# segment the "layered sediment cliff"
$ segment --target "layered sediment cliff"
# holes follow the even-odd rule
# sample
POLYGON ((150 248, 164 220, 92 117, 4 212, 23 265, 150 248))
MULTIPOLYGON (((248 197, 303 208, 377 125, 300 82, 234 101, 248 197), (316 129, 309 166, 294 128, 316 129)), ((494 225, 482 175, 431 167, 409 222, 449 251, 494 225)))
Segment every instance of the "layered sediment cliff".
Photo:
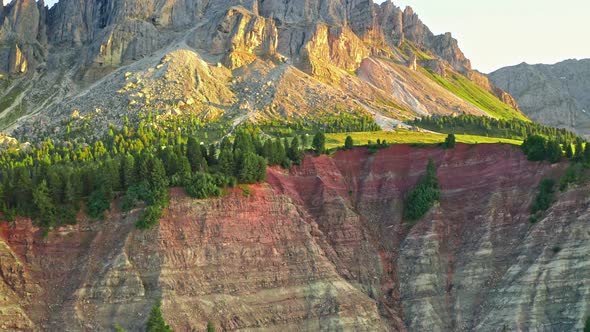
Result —
POLYGON ((561 331, 580 329, 589 312, 590 291, 589 240, 590 187, 582 186, 561 194, 543 219, 532 225, 528 220, 530 206, 541 178, 561 175, 565 165, 528 162, 518 148, 506 145, 458 145, 456 149, 420 148, 399 145, 369 155, 365 149, 337 153, 334 157, 305 158, 303 164, 288 171, 276 168, 268 169, 268 184, 252 186, 249 194, 237 188, 221 198, 200 201, 188 198, 179 190, 173 190, 171 203, 157 228, 146 232, 133 229, 137 211, 123 217, 115 206, 104 222, 85 223, 53 232, 46 239, 26 220, 2 224, 0 246, 0 314, 1 328, 31 330, 108 331, 117 323, 132 332, 142 329, 152 304, 161 297, 165 318, 178 331, 203 330, 209 320, 224 330, 257 330, 464 331, 530 330, 561 331), (424 171, 429 157, 435 161, 442 190, 442 202, 414 226, 401 221, 403 198, 424 171))

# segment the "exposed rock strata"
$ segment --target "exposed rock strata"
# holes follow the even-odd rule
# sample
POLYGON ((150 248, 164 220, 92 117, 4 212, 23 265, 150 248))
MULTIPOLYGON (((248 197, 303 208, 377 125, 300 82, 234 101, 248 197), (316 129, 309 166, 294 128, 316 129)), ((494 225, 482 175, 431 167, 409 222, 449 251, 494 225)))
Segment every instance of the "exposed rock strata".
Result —
POLYGON ((543 219, 533 226, 528 220, 529 207, 536 194, 536 186, 542 178, 562 174, 564 166, 528 162, 517 148, 505 145, 459 146, 451 150, 394 146, 369 156, 364 149, 336 153, 335 157, 306 158, 302 165, 291 170, 269 169, 267 185, 251 186, 250 196, 238 189, 221 198, 204 201, 191 200, 176 189, 158 228, 145 233, 132 229, 138 211, 125 218, 114 212, 105 222, 60 229, 45 239, 25 220, 2 225, 0 245, 0 289, 9 296, 0 299, 0 313, 10 325, 50 330, 110 330, 116 322, 131 331, 140 330, 155 299, 162 297, 164 315, 176 330, 203 330, 208 320, 227 330, 314 330, 465 331, 530 330, 563 331, 580 330, 588 313, 590 279, 588 221, 590 212, 589 189, 586 185, 561 194, 543 219), (402 199, 422 173, 428 158, 434 158, 442 189, 442 202, 412 228, 401 222, 402 199))

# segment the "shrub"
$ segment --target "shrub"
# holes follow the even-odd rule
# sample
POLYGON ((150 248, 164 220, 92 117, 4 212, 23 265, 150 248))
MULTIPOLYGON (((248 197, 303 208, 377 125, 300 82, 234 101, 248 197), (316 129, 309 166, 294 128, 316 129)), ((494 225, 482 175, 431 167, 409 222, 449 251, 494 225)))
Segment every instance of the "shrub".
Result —
POLYGON ((319 132, 315 134, 315 135, 312 142, 312 145, 316 153, 320 155, 325 153, 326 148, 325 147, 325 139, 326 141, 325 135, 323 132, 319 132))
POLYGON ((344 149, 347 150, 351 150, 354 146, 354 142, 351 136, 350 135, 346 137, 345 142, 344 149))
POLYGON ((535 215, 540 212, 547 210, 551 205, 554 200, 554 191, 555 181, 551 179, 545 179, 541 181, 541 182, 537 196, 531 207, 531 214, 535 215))
POLYGON ((221 190, 216 184, 215 178, 209 174, 199 172, 192 175, 191 179, 185 187, 185 190, 188 195, 194 198, 200 199, 204 199, 213 196, 221 196, 221 190))
POLYGON ((148 230, 159 223, 159 221, 162 215, 162 211, 161 207, 157 206, 148 206, 144 212, 139 219, 135 223, 136 228, 143 230, 148 230))
POLYGON ((524 141, 521 147, 523 151, 527 157, 530 161, 540 161, 545 160, 546 152, 546 140, 544 137, 537 135, 532 135, 534 136, 527 137, 524 141))
POLYGON ((533 136, 527 137, 521 146, 522 150, 530 161, 540 161, 547 160, 553 163, 559 162, 563 154, 561 146, 557 141, 553 140, 547 140, 544 136, 534 135, 533 136))
POLYGON ((454 134, 448 134, 448 136, 446 138, 444 143, 443 144, 443 148, 448 149, 454 148, 456 145, 456 138, 454 134))
POLYGON ((110 202, 105 195, 102 190, 95 190, 91 195, 88 202, 88 214, 91 218, 98 219, 104 219, 104 212, 110 208, 110 202))
POLYGON ((409 194, 404 205, 404 219, 414 221, 423 217, 434 205, 434 203, 440 199, 440 189, 437 177, 436 176, 436 169, 433 161, 429 160, 426 173, 418 182, 416 186, 409 194))
POLYGON ((114 328, 114 332, 126 332, 126 330, 125 330, 118 324, 116 324, 114 328))

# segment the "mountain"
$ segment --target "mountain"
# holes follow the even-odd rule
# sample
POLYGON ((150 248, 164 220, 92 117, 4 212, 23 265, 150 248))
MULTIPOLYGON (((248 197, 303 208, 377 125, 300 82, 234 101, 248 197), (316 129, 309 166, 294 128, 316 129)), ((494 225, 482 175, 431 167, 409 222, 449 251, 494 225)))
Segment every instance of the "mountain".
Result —
POLYGON ((519 65, 500 69, 488 75, 493 83, 512 94, 516 99, 523 112, 532 119, 546 125, 570 129, 586 137, 590 137, 590 94, 590 59, 583 60, 568 60, 552 65, 529 65, 524 63, 519 65))
POLYGON ((62 227, 45 237, 27 218, 0 225, 0 330, 111 331, 116 322, 129 331, 143 331, 150 308, 161 297, 164 316, 175 331, 203 331, 209 320, 220 330, 309 331, 355 330, 360 331, 475 331, 521 330, 580 331, 588 314, 590 276, 589 185, 582 185, 568 191, 556 193, 554 204, 536 224, 529 223, 529 208, 537 194, 536 188, 541 179, 562 174, 567 164, 528 162, 517 146, 487 144, 471 146, 459 144, 454 150, 397 145, 370 155, 365 148, 338 152, 333 156, 309 157, 289 171, 270 167, 266 184, 251 185, 247 195, 239 188, 218 199, 193 200, 176 188, 159 226, 149 231, 138 231, 133 225, 140 212, 121 213, 116 202, 104 221, 62 227), (442 191, 441 203, 412 227, 402 220, 403 198, 421 176, 429 159, 435 162, 442 191))
POLYGON ((217 122, 233 126, 246 122, 264 123, 273 120, 316 119, 326 115, 350 114, 354 116, 372 116, 378 124, 387 129, 413 117, 434 114, 462 114, 525 119, 510 95, 491 84, 486 76, 474 71, 451 34, 434 35, 409 7, 403 10, 389 1, 377 5, 371 0, 237 0, 214 2, 202 0, 130 0, 116 1, 62 0, 50 9, 34 0, 13 0, 0 13, 0 58, 3 90, 0 94, 0 125, 8 132, 25 139, 64 131, 64 123, 77 119, 91 120, 97 129, 94 135, 111 123, 120 127, 124 117, 136 117, 151 111, 158 114, 191 115, 207 122, 217 122))

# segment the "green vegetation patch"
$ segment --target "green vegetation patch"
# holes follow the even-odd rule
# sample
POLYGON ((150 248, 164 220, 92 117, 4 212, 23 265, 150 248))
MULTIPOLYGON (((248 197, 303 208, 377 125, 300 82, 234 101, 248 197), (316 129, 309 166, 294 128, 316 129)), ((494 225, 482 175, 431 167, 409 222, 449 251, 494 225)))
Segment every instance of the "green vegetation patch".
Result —
POLYGON ((434 205, 438 200, 439 202, 441 196, 439 182, 436 173, 436 169, 433 159, 429 160, 427 165, 426 174, 422 177, 420 179, 414 188, 408 195, 405 202, 403 216, 405 220, 414 221, 421 219, 434 205))
POLYGON ((555 199, 555 191, 554 189, 555 185, 555 181, 551 179, 543 179, 540 184, 538 189, 538 193, 531 207, 531 214, 530 221, 534 223, 539 220, 543 212, 547 210, 551 206, 555 199))
MULTIPOLYGON (((447 135, 428 132, 415 131, 403 129, 399 129, 389 132, 382 131, 374 132, 331 133, 326 135, 326 149, 332 149, 342 147, 345 143, 347 136, 350 136, 355 146, 366 146, 370 142, 385 141, 391 144, 418 144, 433 145, 445 142, 447 135)), ((503 143, 515 145, 521 145, 522 141, 518 140, 502 138, 480 136, 476 135, 455 135, 456 142, 468 144, 484 144, 503 143)))
POLYGON ((431 69, 423 68, 423 73, 430 77, 441 86, 496 118, 501 119, 515 119, 525 121, 531 121, 523 115, 523 114, 504 103, 495 96, 460 74, 452 73, 446 78, 435 73, 431 69))
POLYGON ((582 140, 579 136, 565 129, 544 126, 535 122, 529 121, 495 119, 491 118, 472 115, 461 115, 457 116, 434 116, 417 119, 409 123, 414 126, 437 132, 451 134, 467 134, 483 136, 500 137, 523 141, 527 136, 540 135, 550 137, 562 144, 569 142, 577 142, 582 140))

